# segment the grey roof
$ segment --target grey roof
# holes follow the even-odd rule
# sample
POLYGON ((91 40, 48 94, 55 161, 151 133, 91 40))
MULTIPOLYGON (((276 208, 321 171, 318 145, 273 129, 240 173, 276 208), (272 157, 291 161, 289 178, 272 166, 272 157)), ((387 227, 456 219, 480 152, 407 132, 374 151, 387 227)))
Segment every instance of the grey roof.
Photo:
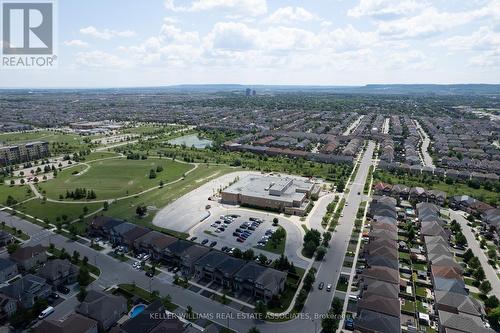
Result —
POLYGON ((459 312, 478 316, 482 314, 482 308, 478 301, 466 295, 457 293, 435 290, 435 300, 437 305, 444 305, 455 309, 459 312))
POLYGON ((118 234, 122 236, 129 231, 135 228, 136 226, 137 225, 128 222, 124 222, 122 223, 115 225, 117 226, 112 227, 113 232, 118 234))
POLYGON ((401 333, 400 318, 395 317, 376 312, 370 310, 362 309, 357 317, 355 318, 354 323, 355 329, 367 330, 372 332, 395 333, 401 333))
POLYGON ((467 292, 465 288, 465 284, 463 280, 455 279, 449 279, 437 277, 435 277, 433 282, 434 286, 434 290, 446 291, 451 292, 467 295, 467 292))
POLYGON ((166 249, 168 249, 172 254, 180 256, 181 255, 190 247, 194 245, 193 243, 188 241, 182 240, 177 240, 177 241, 169 245, 166 249))
POLYGON ((236 273, 246 262, 245 260, 236 258, 230 256, 226 256, 228 257, 217 267, 217 270, 226 275, 232 275, 236 273))
POLYGON ((48 319, 43 320, 40 325, 39 325, 34 329, 34 333, 83 333, 87 332, 94 327, 97 329, 97 323, 96 321, 76 313, 72 313, 72 314, 63 320, 63 321, 48 319))
POLYGON ((492 333, 495 332, 491 329, 485 328, 483 323, 480 317, 467 316, 463 316, 444 311, 438 311, 440 326, 444 328, 448 328, 456 330, 460 332, 488 333, 492 333))
POLYGON ((396 259, 391 259, 380 255, 377 255, 373 256, 368 256, 367 258, 367 262, 370 267, 380 266, 384 267, 388 267, 394 269, 398 269, 399 265, 398 264, 398 260, 396 259))
POLYGON ((214 269, 219 266, 229 257, 227 254, 217 251, 211 251, 196 261, 196 265, 199 266, 210 267, 214 269))
POLYGON ((49 280, 54 280, 64 275, 69 274, 76 274, 79 270, 79 268, 71 263, 69 260, 65 259, 64 260, 58 259, 50 260, 43 266, 39 269, 38 273, 40 276, 49 280))
POLYGON ((77 307, 76 311, 82 314, 98 321, 102 321, 106 319, 114 316, 118 313, 122 313, 123 308, 127 309, 127 302, 125 298, 121 296, 117 296, 107 293, 101 291, 93 290, 89 290, 83 302, 77 307))
POLYGON ((3 270, 10 267, 18 265, 16 263, 10 260, 2 258, 0 258, 0 270, 3 270))
POLYGON ((163 321, 161 320, 153 320, 150 318, 150 314, 164 314, 164 308, 162 304, 161 300, 157 300, 147 306, 142 312, 135 317, 128 320, 122 324, 120 328, 124 332, 130 333, 141 332, 149 332, 157 326, 163 321))
POLYGON ((245 265, 237 272, 235 277, 242 280, 247 280, 255 282, 259 277, 267 268, 260 265, 254 262, 249 262, 245 265))
POLYGON ((399 285, 383 281, 375 280, 362 281, 363 293, 368 292, 372 294, 375 294, 383 296, 388 297, 399 299, 398 297, 399 293, 399 285))

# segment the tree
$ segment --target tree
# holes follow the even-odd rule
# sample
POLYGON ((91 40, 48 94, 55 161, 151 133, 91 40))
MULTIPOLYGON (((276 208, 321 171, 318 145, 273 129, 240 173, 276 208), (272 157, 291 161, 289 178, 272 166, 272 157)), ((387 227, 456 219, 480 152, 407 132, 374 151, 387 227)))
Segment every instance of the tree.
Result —
POLYGON ((467 241, 465 237, 462 232, 458 232, 455 236, 455 243, 460 246, 465 246, 467 243, 467 241))
POLYGON ((84 300, 87 294, 86 288, 83 285, 81 288, 80 286, 80 290, 77 296, 77 298, 81 303, 84 300))
POLYGON ((156 173, 154 169, 151 169, 149 174, 149 178, 152 179, 156 178, 156 173))
POLYGON ((109 206, 108 200, 107 202, 106 200, 103 204, 103 210, 106 211, 108 210, 109 206))
POLYGON ((79 271, 79 272, 77 280, 80 286, 87 286, 90 284, 91 280, 91 278, 87 267, 83 266, 82 266, 79 271))
POLYGON ((312 240, 305 243, 304 247, 304 251, 306 255, 310 257, 313 255, 317 248, 317 246, 312 240))
POLYGON ((303 285, 306 290, 310 290, 315 280, 315 276, 316 270, 313 268, 311 268, 308 272, 304 278, 303 285))
POLYGON ((322 332, 327 333, 334 333, 338 329, 338 325, 339 321, 336 318, 336 316, 334 312, 330 309, 325 317, 323 317, 321 322, 322 328, 322 332))
POLYGON ((323 233, 323 239, 322 243, 324 247, 328 247, 330 241, 332 236, 331 232, 328 231, 323 233))
POLYGON ((260 333, 260 331, 255 327, 253 327, 249 329, 247 333, 260 333))
POLYGON ((14 252, 18 249, 19 245, 15 243, 12 243, 7 246, 7 252, 10 254, 14 253, 14 252))
POLYGON ((323 259, 327 252, 326 248, 323 246, 319 246, 316 251, 316 260, 320 261, 323 260, 323 259))
POLYGON ((79 260, 80 254, 79 252, 75 250, 76 251, 73 251, 72 261, 76 264, 78 264, 79 260))
POLYGON ((255 312, 260 315, 262 319, 265 319, 268 311, 266 303, 260 300, 256 302, 255 308, 255 312))
POLYGON ((2 228, 3 229, 5 229, 5 225, 6 223, 7 222, 3 221, 1 222, 2 228))
POLYGON ((491 310, 490 311, 487 315, 487 317, 489 321, 492 326, 496 326, 500 324, 500 306, 497 307, 491 310))
POLYGON ((499 306, 500 305, 500 301, 498 299, 495 295, 493 295, 489 297, 484 301, 486 307, 492 309, 490 308, 495 308, 499 306))
POLYGON ((274 217, 273 220, 273 225, 276 226, 278 225, 279 221, 280 220, 276 217, 274 217))
POLYGON ((496 261, 497 254, 496 250, 493 248, 489 248, 487 254, 489 258, 490 259, 494 261, 495 259, 496 261))
POLYGON ((195 319, 194 316, 193 308, 189 305, 188 305, 186 309, 186 312, 185 313, 188 320, 193 320, 195 319))
POLYGON ((253 260, 254 256, 254 251, 250 249, 246 250, 243 254, 243 259, 248 260, 253 260))
POLYGON ((145 216, 147 212, 147 207, 142 205, 138 205, 136 208, 136 214, 141 217, 145 216))
POLYGON ((480 267, 480 263, 478 258, 474 256, 473 259, 472 257, 468 264, 472 269, 478 269, 476 268, 480 267))
POLYGON ((233 252, 233 256, 236 258, 242 258, 243 254, 241 250, 237 248, 235 248, 235 250, 233 252))
POLYGON ((487 295, 492 289, 490 282, 486 280, 481 283, 479 287, 480 291, 484 294, 487 295))
POLYGON ((337 185, 337 192, 341 193, 344 192, 345 186, 345 184, 343 180, 340 180, 337 185))
POLYGON ((482 267, 479 267, 474 271, 473 276, 477 281, 483 281, 485 279, 485 275, 484 271, 482 267))
POLYGON ((268 259, 265 255, 261 253, 260 255, 259 253, 258 259, 261 264, 265 264, 266 263, 268 259))
POLYGON ((474 255, 471 249, 470 248, 466 250, 463 255, 463 259, 465 263, 468 263, 474 256, 474 255))

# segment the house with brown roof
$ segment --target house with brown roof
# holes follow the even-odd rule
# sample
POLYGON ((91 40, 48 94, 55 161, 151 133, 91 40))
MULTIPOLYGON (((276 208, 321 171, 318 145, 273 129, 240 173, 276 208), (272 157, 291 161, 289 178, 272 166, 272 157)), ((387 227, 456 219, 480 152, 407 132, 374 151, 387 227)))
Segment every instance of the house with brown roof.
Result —
POLYGON ((99 330, 108 330, 121 318, 123 314, 127 312, 127 300, 121 296, 117 296, 104 292, 96 290, 91 290, 87 292, 86 297, 76 309, 76 312, 97 321, 99 330))
POLYGON ((54 259, 46 262, 38 271, 38 275, 44 278, 51 285, 56 287, 60 285, 71 284, 76 282, 79 272, 79 267, 73 264, 67 259, 62 260, 60 259, 54 259))
POLYGON ((138 238, 134 241, 134 248, 137 253, 147 253, 151 255, 154 260, 160 260, 163 252, 165 248, 176 241, 177 241, 177 238, 167 235, 157 231, 151 231, 138 238))
POLYGON ((46 252, 47 248, 39 244, 34 246, 27 246, 19 248, 13 253, 10 255, 10 259, 17 263, 19 269, 22 270, 27 271, 47 261, 47 256, 46 252))

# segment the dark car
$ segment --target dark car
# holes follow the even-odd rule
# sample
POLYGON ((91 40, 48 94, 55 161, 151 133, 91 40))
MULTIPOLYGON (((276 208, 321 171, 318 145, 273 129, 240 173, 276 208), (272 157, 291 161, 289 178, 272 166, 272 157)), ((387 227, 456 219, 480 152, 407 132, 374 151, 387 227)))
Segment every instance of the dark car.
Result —
POLYGON ((250 226, 248 229, 253 231, 257 229, 256 228, 255 226, 250 226))
POLYGON ((239 237, 241 238, 237 238, 237 242, 243 243, 245 240, 246 239, 239 237))
POLYGON ((233 232, 233 236, 238 237, 240 236, 240 233, 238 232, 233 232))
POLYGON ((324 282, 320 282, 318 286, 318 289, 321 290, 322 290, 324 286, 324 282))
POLYGON ((227 248, 227 246, 223 246, 221 249, 221 251, 226 252, 227 248))
POLYGON ((190 241, 194 241, 197 240, 198 237, 194 236, 195 237, 191 237, 190 240, 190 241))
POLYGON ((213 246, 217 245, 217 241, 213 241, 210 243, 210 247, 215 247, 213 246))
POLYGON ((153 277, 154 275, 152 271, 148 271, 144 274, 149 277, 153 277))
POLYGON ((352 318, 346 318, 345 323, 345 329, 350 330, 354 330, 354 322, 352 318))
POLYGON ((58 291, 64 294, 68 294, 70 291, 70 289, 62 285, 61 285, 57 287, 57 291, 58 291))
POLYGON ((201 243, 203 245, 207 244, 209 241, 208 239, 204 239, 201 243))

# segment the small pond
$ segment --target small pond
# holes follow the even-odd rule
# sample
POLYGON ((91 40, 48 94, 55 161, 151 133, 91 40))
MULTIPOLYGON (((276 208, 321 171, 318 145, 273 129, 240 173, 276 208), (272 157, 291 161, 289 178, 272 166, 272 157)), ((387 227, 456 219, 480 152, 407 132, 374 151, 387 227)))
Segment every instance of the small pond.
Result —
POLYGON ((209 147, 211 147, 212 143, 212 141, 207 139, 200 138, 197 134, 190 134, 192 135, 187 135, 170 140, 167 142, 173 145, 184 145, 187 147, 193 147, 201 149, 209 147))

